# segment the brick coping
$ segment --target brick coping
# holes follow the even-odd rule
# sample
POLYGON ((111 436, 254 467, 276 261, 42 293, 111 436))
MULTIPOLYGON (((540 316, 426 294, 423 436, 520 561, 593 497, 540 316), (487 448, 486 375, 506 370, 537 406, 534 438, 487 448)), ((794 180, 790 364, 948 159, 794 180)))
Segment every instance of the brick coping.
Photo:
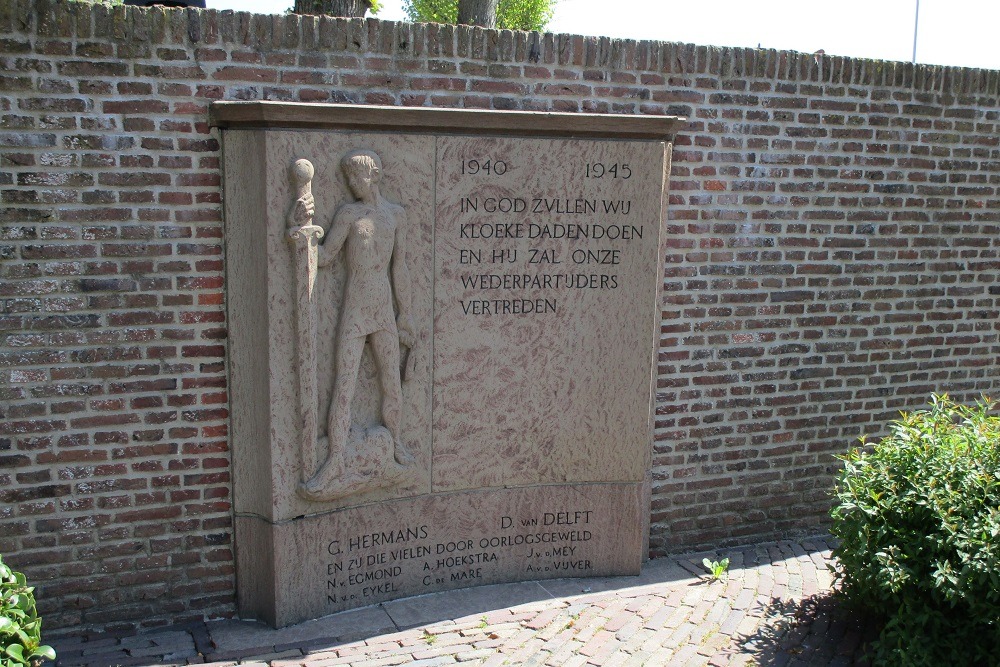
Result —
POLYGON ((684 43, 506 30, 488 30, 479 27, 385 21, 374 18, 338 18, 291 14, 269 15, 210 9, 121 6, 63 0, 0 0, 0 32, 35 27, 40 37, 106 38, 121 42, 150 42, 191 46, 222 44, 241 44, 264 51, 296 49, 332 49, 406 57, 469 57, 499 63, 540 63, 688 75, 708 74, 726 77, 760 77, 781 80, 868 86, 901 86, 919 91, 969 95, 1000 95, 1000 70, 921 64, 754 48, 706 46, 684 43))

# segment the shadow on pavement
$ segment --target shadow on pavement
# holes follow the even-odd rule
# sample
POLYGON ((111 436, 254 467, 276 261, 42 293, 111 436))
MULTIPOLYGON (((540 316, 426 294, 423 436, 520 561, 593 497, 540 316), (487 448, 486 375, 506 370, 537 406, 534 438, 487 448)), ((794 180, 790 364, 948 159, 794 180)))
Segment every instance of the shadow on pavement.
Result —
POLYGON ((752 656, 753 664, 770 666, 799 665, 841 667, 870 665, 866 655, 866 646, 878 636, 878 626, 875 621, 847 607, 836 594, 822 593, 797 600, 783 600, 774 598, 762 609, 754 610, 764 618, 754 633, 735 637, 743 653, 752 656))

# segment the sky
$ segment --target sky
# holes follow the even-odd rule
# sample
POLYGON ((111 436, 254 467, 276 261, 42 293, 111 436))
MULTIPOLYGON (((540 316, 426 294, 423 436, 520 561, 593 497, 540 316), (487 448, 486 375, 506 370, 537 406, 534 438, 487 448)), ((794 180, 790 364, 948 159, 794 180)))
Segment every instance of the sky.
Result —
MULTIPOLYGON (((702 45, 756 47, 812 53, 822 49, 826 54, 907 61, 913 59, 915 18, 917 24, 916 61, 922 63, 1000 69, 1000 40, 995 36, 1000 22, 1000 0, 828 0, 824 2, 804 0, 557 0, 555 15, 547 30, 552 32, 639 39, 686 42, 702 45)), ((292 4, 292 0, 206 0, 208 7, 267 13, 282 13, 292 4)), ((405 20, 401 0, 384 0, 378 17, 389 20, 405 20)))

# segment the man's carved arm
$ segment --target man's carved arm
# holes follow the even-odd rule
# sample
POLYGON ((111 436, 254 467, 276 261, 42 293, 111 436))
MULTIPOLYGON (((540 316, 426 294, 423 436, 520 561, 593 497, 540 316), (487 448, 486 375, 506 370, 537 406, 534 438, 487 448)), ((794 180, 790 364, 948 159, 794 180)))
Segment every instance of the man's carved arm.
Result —
POLYGON ((406 261, 406 231, 407 223, 404 212, 401 208, 397 215, 397 220, 391 270, 392 275, 393 291, 398 309, 397 326, 401 345, 412 348, 415 342, 415 335, 413 319, 411 310, 412 302, 412 294, 410 278, 406 261))
POLYGON ((349 234, 351 221, 348 211, 342 208, 336 212, 332 223, 322 242, 318 247, 318 267, 324 267, 330 265, 339 253, 349 234))

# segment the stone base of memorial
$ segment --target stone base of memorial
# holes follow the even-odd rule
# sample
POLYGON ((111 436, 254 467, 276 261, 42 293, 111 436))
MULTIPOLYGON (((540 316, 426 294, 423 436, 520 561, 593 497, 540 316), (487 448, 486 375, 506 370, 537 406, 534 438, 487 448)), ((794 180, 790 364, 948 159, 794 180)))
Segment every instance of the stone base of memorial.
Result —
POLYGON ((557 577, 638 574, 647 549, 655 365, 659 334, 666 182, 675 118, 228 102, 213 104, 213 123, 223 129, 231 421, 239 614, 281 626, 359 606, 456 587, 557 577))
POLYGON ((266 621, 279 626, 341 610, 429 592, 480 585, 560 577, 605 576, 640 573, 644 541, 640 527, 648 524, 648 507, 641 484, 606 484, 527 487, 426 495, 349 508, 285 522, 270 522, 257 517, 237 517, 238 544, 254 552, 249 563, 240 563, 240 614, 255 613, 266 621))

